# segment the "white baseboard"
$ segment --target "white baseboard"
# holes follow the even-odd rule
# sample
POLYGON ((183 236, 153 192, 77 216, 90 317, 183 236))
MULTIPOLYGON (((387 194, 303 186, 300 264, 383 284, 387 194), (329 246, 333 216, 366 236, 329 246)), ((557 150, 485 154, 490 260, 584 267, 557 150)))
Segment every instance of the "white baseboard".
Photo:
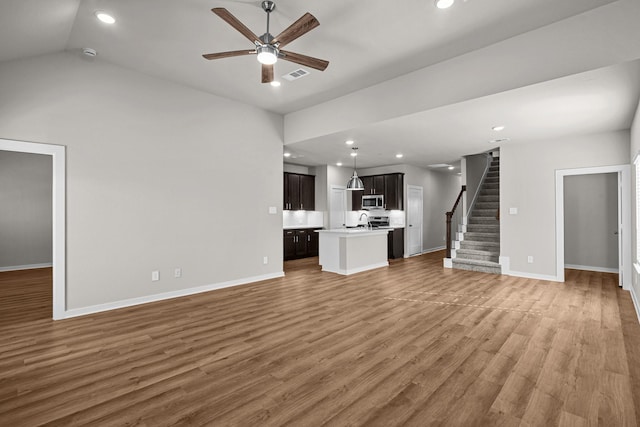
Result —
POLYGON ((551 275, 546 275, 533 273, 514 271, 510 270, 506 271, 503 270, 502 274, 512 276, 526 278, 541 280, 558 282, 562 282, 558 277, 551 275))
POLYGON ((348 275, 366 271, 378 268, 386 267, 390 264, 386 261, 379 263, 356 268, 348 269, 339 269, 335 270, 325 269, 323 265, 322 271, 330 272, 342 275, 348 275))
POLYGON ((439 251, 446 249, 446 246, 440 246, 438 247, 430 248, 422 251, 422 255, 423 254, 431 253, 439 251))
POLYGON ((242 285, 271 279, 284 277, 284 272, 275 273, 262 275, 197 287, 184 289, 152 295, 128 299, 114 302, 79 308, 66 310, 63 318, 70 318, 123 308, 180 297, 201 293, 224 288, 242 285))
POLYGON ((42 264, 34 264, 24 265, 12 266, 0 267, 0 272, 12 271, 25 270, 31 269, 46 268, 52 267, 54 265, 51 263, 44 263, 42 264))
POLYGON ((635 290, 633 286, 630 287, 630 292, 632 300, 639 323, 640 323, 640 303, 636 295, 635 290))
POLYGON ((609 268, 601 267, 589 266, 577 265, 569 264, 565 264, 565 268, 570 269, 581 270, 598 272, 613 273, 619 273, 619 269, 617 268, 609 268))

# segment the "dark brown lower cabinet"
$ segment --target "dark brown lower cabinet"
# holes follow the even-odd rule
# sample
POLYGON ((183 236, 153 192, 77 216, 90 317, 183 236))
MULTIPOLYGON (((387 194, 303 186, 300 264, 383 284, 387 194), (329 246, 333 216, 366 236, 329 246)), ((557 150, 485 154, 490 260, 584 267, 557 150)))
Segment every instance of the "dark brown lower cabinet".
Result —
POLYGON ((388 234, 388 258, 390 259, 403 258, 404 254, 404 228, 395 228, 397 229, 390 230, 388 234))
POLYGON ((314 231, 321 228, 315 228, 313 229, 296 229, 284 230, 283 243, 284 241, 284 252, 283 257, 285 261, 295 259, 318 256, 319 252, 319 239, 318 234, 314 231))

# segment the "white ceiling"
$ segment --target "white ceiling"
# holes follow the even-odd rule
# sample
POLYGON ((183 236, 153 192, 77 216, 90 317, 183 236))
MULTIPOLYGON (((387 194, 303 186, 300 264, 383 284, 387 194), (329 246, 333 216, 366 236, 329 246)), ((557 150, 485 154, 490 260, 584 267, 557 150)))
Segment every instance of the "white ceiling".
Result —
MULTIPOLYGON (((0 4, 0 62, 53 52, 67 51, 80 55, 81 48, 89 47, 98 51, 98 60, 111 62, 137 71, 282 114, 298 111, 516 36, 610 4, 631 3, 638 0, 457 0, 452 8, 444 11, 434 8, 434 0, 364 1, 325 0, 277 0, 271 19, 271 31, 274 36, 306 12, 312 13, 322 25, 287 46, 288 50, 328 60, 330 64, 325 72, 308 69, 311 75, 276 88, 260 83, 260 68, 254 56, 207 61, 200 56, 204 53, 251 48, 249 41, 209 10, 214 7, 225 7, 258 35, 265 31, 266 17, 258 1, 244 0, 3 0, 0 4), (116 25, 108 26, 96 20, 93 13, 102 9, 116 16, 116 25)), ((639 66, 637 62, 618 64, 611 60, 608 67, 477 99, 362 126, 345 134, 336 133, 286 146, 300 157, 291 161, 310 165, 336 162, 344 151, 343 136, 355 137, 368 143, 361 148, 360 162, 365 166, 399 163, 392 155, 399 151, 406 154, 402 162, 419 165, 453 162, 463 155, 490 148, 486 141, 498 137, 511 137, 514 142, 628 128, 638 99, 639 66), (489 128, 497 116, 509 127, 499 135, 492 135, 489 128)), ((300 66, 280 60, 276 65, 276 78, 300 66)))

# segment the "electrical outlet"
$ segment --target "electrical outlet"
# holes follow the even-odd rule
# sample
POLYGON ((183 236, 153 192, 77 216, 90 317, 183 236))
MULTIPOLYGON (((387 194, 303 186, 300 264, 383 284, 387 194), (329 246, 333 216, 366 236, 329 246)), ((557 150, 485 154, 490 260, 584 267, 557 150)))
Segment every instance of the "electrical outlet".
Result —
POLYGON ((269 206, 269 214, 277 214, 277 208, 275 206, 271 206, 270 208, 269 206))
POLYGON ((159 281, 160 279, 160 275, 159 271, 155 270, 157 271, 152 271, 151 278, 152 281, 159 281))
POLYGON ((534 260, 533 256, 528 256, 527 258, 527 262, 529 263, 533 263, 534 261, 534 260))
POLYGON ((264 265, 268 264, 268 258, 269 257, 265 256, 263 258, 263 264, 266 264, 264 265))
POLYGON ((181 268, 175 268, 174 271, 174 277, 177 278, 181 278, 182 276, 182 272, 181 268))

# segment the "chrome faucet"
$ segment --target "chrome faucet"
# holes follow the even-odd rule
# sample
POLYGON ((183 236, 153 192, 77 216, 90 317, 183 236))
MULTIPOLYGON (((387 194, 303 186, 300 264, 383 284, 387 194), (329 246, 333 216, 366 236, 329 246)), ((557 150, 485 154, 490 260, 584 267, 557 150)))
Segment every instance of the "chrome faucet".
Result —
POLYGON ((367 212, 363 212, 360 216, 358 220, 358 224, 361 221, 363 216, 365 216, 367 220, 367 229, 371 229, 371 225, 369 220, 369 216, 367 212))

